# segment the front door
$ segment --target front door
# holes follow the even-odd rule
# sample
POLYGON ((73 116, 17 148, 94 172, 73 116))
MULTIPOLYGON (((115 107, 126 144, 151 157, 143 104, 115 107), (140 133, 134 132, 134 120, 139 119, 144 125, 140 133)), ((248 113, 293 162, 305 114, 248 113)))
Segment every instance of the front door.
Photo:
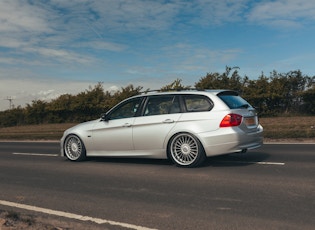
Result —
POLYGON ((123 102, 114 108, 106 115, 106 119, 101 121, 97 124, 95 126, 92 131, 92 139, 94 152, 93 155, 104 154, 111 155, 120 154, 119 152, 129 151, 134 149, 133 142, 132 132, 132 128, 135 118, 136 113, 140 106, 142 98, 134 98, 127 101, 123 102))

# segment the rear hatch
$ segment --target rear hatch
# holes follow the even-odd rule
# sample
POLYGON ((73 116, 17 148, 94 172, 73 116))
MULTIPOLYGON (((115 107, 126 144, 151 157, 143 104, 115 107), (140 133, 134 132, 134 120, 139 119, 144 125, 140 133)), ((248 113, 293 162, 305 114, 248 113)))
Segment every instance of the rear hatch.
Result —
POLYGON ((223 91, 216 95, 231 109, 231 114, 237 114, 242 116, 242 121, 240 125, 238 126, 245 132, 252 132, 256 131, 259 124, 257 113, 255 109, 244 99, 236 92, 234 91, 223 91))

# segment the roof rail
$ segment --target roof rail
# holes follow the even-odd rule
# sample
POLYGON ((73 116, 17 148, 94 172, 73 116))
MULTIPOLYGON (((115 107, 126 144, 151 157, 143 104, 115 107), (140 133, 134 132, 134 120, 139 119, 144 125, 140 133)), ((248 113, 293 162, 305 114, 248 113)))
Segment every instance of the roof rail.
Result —
POLYGON ((174 91, 178 92, 183 91, 205 91, 208 89, 194 88, 186 88, 182 89, 176 89, 160 90, 162 89, 154 90, 147 90, 139 93, 144 94, 145 94, 157 92, 170 92, 174 91))

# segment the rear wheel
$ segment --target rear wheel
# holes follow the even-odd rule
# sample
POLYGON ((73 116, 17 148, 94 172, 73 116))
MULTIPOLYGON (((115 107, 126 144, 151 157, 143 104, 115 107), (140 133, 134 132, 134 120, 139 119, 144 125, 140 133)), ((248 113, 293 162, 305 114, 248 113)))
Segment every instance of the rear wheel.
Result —
POLYGON ((194 135, 187 133, 180 133, 178 134, 177 134, 170 140, 168 148, 168 153, 173 162, 179 166, 186 167, 194 167, 198 166, 203 163, 206 157, 204 151, 204 150, 199 140, 194 135))
POLYGON ((72 161, 81 161, 85 159, 86 157, 86 150, 84 145, 82 141, 78 136, 74 135, 69 135, 66 139, 64 143, 64 152, 67 158, 72 161))

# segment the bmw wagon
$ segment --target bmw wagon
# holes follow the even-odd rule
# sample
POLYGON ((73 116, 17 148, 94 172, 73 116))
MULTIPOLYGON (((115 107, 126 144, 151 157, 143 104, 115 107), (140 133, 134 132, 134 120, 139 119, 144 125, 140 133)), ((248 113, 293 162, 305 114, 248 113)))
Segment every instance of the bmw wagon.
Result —
POLYGON ((259 123, 257 113, 253 107, 235 91, 225 90, 216 90, 194 91, 188 90, 186 91, 147 93, 129 98, 119 103, 98 119, 77 125, 65 131, 61 140, 61 155, 72 161, 80 161, 92 156, 123 157, 132 157, 169 159, 179 166, 186 167, 196 167, 203 163, 207 157, 250 150, 261 146, 263 142, 263 128, 259 123))

